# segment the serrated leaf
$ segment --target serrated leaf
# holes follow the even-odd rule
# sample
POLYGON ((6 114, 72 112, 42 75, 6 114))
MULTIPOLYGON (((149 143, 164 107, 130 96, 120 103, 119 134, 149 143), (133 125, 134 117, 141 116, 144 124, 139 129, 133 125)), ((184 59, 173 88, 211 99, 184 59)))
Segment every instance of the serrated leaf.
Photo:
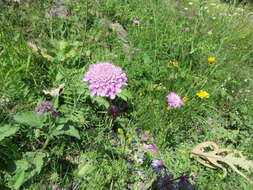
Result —
POLYGON ((236 150, 220 149, 216 143, 212 142, 204 142, 199 144, 190 151, 190 153, 198 156, 202 159, 198 159, 199 162, 204 165, 211 168, 221 168, 224 172, 224 177, 226 176, 227 172, 227 170, 224 164, 225 164, 230 167, 237 173, 246 179, 253 185, 253 181, 252 181, 243 173, 238 169, 240 168, 245 170, 250 173, 250 169, 253 169, 253 161, 248 160, 242 155, 241 151, 236 150), (210 150, 208 151, 204 151, 208 149, 210 150))
POLYGON ((6 137, 8 137, 14 135, 19 129, 20 128, 16 126, 4 125, 5 126, 1 126, 0 129, 0 141, 4 139, 6 137))
POLYGON ((24 111, 26 112, 21 112, 17 113, 14 117, 14 120, 18 123, 28 125, 33 127, 37 127, 39 128, 43 126, 43 123, 45 119, 44 115, 39 116, 33 111, 24 111))
POLYGON ((33 167, 34 168, 32 172, 30 172, 29 176, 31 177, 36 174, 39 174, 43 166, 44 161, 43 160, 46 156, 46 154, 42 152, 27 152, 26 154, 27 160, 30 162, 28 163, 32 163, 33 167))

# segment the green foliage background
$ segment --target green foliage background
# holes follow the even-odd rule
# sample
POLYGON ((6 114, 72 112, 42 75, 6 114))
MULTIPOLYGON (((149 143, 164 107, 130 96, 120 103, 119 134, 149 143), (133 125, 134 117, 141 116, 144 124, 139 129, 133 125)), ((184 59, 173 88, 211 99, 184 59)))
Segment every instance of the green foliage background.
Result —
MULTIPOLYGON (((174 177, 186 172, 198 176, 194 183, 198 189, 222 190, 235 188, 248 190, 252 188, 248 183, 233 173, 225 178, 221 177, 221 171, 204 167, 182 150, 189 150, 197 144, 204 141, 214 141, 222 147, 241 150, 249 159, 253 159, 252 129, 253 125, 252 110, 253 103, 252 60, 253 52, 252 45, 253 41, 251 7, 236 7, 216 1, 203 1, 199 0, 191 1, 153 0, 108 0, 100 1, 88 0, 64 1, 63 5, 68 7, 69 15, 65 18, 46 18, 45 15, 53 5, 52 1, 40 1, 24 0, 19 4, 6 0, 7 5, 0 9, 0 127, 0 185, 2 189, 51 189, 54 184, 70 188, 70 184, 78 183, 80 189, 127 189, 128 185, 143 180, 134 172, 135 166, 129 164, 124 146, 130 146, 126 134, 134 135, 134 129, 140 127, 154 137, 157 145, 168 169, 174 177), (87 85, 82 82, 83 75, 87 70, 89 65, 101 61, 109 61, 121 67, 127 73, 128 85, 123 94, 113 101, 98 97, 90 97, 87 85), (40 102, 46 100, 52 102, 60 115, 57 120, 53 120, 49 113, 39 118, 35 114, 34 109, 40 102), (180 109, 169 109, 165 98, 169 91, 190 99, 180 109), (108 27, 103 20, 108 20, 114 23, 120 23, 128 33, 125 40, 129 41, 129 52, 124 48, 117 32, 108 27), (120 118, 113 120, 106 114, 110 104, 119 105, 124 111, 120 118), (42 90, 55 88, 65 82, 65 88, 60 96, 52 98, 43 94, 42 90), (43 51, 52 56, 50 60, 33 51, 27 42, 33 42, 43 51), (196 92, 204 90, 210 94, 210 98, 201 100, 196 97, 196 92), (207 62, 207 57, 214 57, 218 60, 213 65, 207 62), (116 138, 121 142, 119 146, 113 147, 111 141, 116 138), (169 62, 179 62, 179 67, 173 67, 169 62), (134 18, 140 20, 140 25, 133 25, 134 18), (123 128, 122 136, 117 133, 117 128, 123 128), (74 159, 84 160, 81 164, 74 159), (104 32, 110 32, 107 37, 104 32)), ((147 177, 153 175, 148 158, 139 168, 147 177)))

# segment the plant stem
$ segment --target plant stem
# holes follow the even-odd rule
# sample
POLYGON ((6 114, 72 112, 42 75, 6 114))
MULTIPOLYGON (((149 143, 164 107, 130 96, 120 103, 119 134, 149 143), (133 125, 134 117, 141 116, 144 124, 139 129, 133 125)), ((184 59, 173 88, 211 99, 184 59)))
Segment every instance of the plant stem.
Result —
POLYGON ((51 138, 49 137, 51 136, 47 136, 47 138, 42 148, 43 151, 47 146, 51 138))

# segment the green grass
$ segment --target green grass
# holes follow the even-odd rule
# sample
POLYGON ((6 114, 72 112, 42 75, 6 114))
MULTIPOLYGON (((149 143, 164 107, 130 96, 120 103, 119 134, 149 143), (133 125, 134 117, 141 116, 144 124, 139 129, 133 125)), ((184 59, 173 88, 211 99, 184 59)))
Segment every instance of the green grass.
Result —
POLYGON ((220 147, 241 150, 249 159, 253 159, 253 143, 252 139, 253 123, 252 113, 253 99, 252 62, 253 52, 252 45, 253 41, 251 9, 243 6, 243 11, 237 7, 214 0, 206 1, 199 0, 189 1, 155 0, 104 0, 100 1, 88 0, 64 1, 70 15, 65 18, 45 18, 45 14, 52 7, 52 1, 41 1, 23 0, 20 5, 10 2, 8 6, 0 10, 0 125, 15 127, 19 130, 0 141, 0 189, 7 189, 23 184, 19 189, 52 189, 54 183, 70 189, 72 183, 78 183, 78 189, 127 189, 139 182, 148 183, 154 174, 150 165, 154 155, 146 154, 143 164, 130 164, 134 155, 132 139, 137 140, 135 129, 140 127, 152 136, 169 172, 174 178, 185 172, 197 177, 192 183, 200 190, 233 190, 238 189, 249 190, 253 188, 244 178, 229 170, 228 177, 222 178, 222 170, 209 169, 199 163, 186 152, 203 141, 215 141, 220 147), (126 71, 129 85, 125 88, 130 95, 125 98, 121 96, 112 101, 105 98, 90 98, 88 90, 82 79, 90 64, 108 60, 126 71), (47 114, 38 119, 35 115, 35 122, 43 121, 35 126, 31 125, 32 119, 25 116, 25 123, 17 119, 18 114, 33 110, 40 102, 46 100, 54 104, 59 114, 57 121, 53 121, 47 114), (168 108, 166 97, 169 91, 190 99, 183 106, 177 109, 168 108), (125 49, 117 33, 105 23, 105 20, 121 24, 127 32, 126 39, 130 48, 125 49), (75 128, 66 135, 58 135, 52 138, 44 145, 54 129, 60 122, 75 128), (115 104, 124 109, 124 113, 114 121, 107 114, 108 104, 115 104), (42 91, 58 87, 61 83, 65 83, 65 88, 58 98, 44 95, 42 91), (31 42, 54 58, 50 60, 33 51, 27 42, 31 42), (201 90, 207 91, 211 96, 206 99, 199 99, 195 94, 201 90), (217 61, 212 64, 207 62, 208 57, 215 57, 217 61), (37 156, 24 156, 30 152, 44 154, 37 156), (173 67, 169 62, 178 62, 180 67, 173 67), (133 25, 134 18, 140 20, 140 25, 133 25), (77 174, 84 167, 83 179, 77 174), (122 128, 122 132, 118 133, 118 128, 122 128), (23 160, 21 164, 14 161, 23 160), (107 37, 104 32, 110 32, 107 37), (34 175, 28 176, 34 171, 34 175))

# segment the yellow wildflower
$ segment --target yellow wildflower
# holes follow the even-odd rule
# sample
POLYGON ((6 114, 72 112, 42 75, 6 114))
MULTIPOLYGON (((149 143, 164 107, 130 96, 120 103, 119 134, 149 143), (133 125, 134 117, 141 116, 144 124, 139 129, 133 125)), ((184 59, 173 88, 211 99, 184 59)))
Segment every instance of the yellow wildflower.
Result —
POLYGON ((117 129, 118 133, 122 134, 123 132, 122 128, 119 128, 117 129))
POLYGON ((214 57, 209 57, 208 60, 209 63, 215 63, 216 62, 216 58, 214 57))
POLYGON ((86 122, 87 121, 83 118, 82 118, 78 120, 78 122, 80 125, 84 125, 86 122))
POLYGON ((201 91, 203 90, 200 91, 197 93, 196 94, 199 98, 204 99, 209 97, 209 93, 208 93, 205 91, 201 91))
POLYGON ((179 67, 179 63, 177 62, 170 62, 170 66, 171 65, 174 67, 179 67))
POLYGON ((185 102, 185 103, 189 101, 189 98, 185 97, 183 98, 183 102, 185 102))

